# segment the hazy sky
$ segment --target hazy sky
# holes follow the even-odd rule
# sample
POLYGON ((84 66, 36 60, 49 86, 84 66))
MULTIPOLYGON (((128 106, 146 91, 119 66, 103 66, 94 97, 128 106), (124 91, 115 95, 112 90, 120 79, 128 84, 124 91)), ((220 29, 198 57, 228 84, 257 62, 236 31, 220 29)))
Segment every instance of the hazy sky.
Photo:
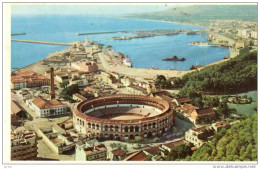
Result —
POLYGON ((72 15, 70 14, 79 15, 87 15, 85 14, 94 15, 110 15, 108 16, 122 15, 132 13, 148 12, 159 11, 171 8, 172 6, 163 4, 153 5, 111 5, 85 5, 81 4, 79 5, 13 5, 11 9, 12 15, 47 15, 51 14, 66 15, 72 15))

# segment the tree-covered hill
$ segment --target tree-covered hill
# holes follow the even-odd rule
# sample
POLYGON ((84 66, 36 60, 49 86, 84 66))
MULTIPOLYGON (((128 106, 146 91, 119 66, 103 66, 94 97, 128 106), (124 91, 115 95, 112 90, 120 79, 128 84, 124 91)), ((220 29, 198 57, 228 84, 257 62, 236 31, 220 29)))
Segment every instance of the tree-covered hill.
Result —
POLYGON ((208 93, 223 93, 221 94, 230 93, 246 92, 248 91, 257 89, 257 51, 252 51, 254 52, 246 53, 242 54, 225 62, 221 63, 217 65, 207 67, 199 71, 196 71, 185 75, 181 78, 175 78, 173 83, 177 86, 182 88, 179 93, 182 96, 188 96, 192 92, 200 92, 202 91, 208 93))
POLYGON ((142 13, 138 14, 134 14, 126 16, 128 18, 145 19, 162 20, 180 22, 188 22, 193 23, 202 22, 206 22, 210 20, 222 19, 229 20, 238 19, 236 20, 252 21, 257 22, 257 5, 200 5, 188 6, 184 5, 186 6, 173 7, 173 8, 158 12, 142 13))
POLYGON ((256 113, 244 120, 239 123, 234 124, 230 129, 223 129, 215 134, 214 139, 207 143, 203 145, 190 156, 187 156, 185 160, 198 161, 257 161, 257 115, 256 113))

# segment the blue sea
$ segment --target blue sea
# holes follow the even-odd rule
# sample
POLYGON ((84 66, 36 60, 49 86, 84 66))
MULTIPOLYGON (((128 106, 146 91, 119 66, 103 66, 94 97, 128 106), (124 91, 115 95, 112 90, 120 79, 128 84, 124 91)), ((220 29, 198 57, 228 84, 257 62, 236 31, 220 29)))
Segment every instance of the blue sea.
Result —
MULTIPOLYGON (((128 55, 133 63, 133 67, 140 68, 150 68, 155 67, 161 69, 166 69, 189 70, 190 66, 198 64, 205 65, 222 60, 224 56, 229 55, 229 48, 189 46, 189 42, 202 41, 206 41, 206 34, 198 35, 192 35, 180 34, 168 36, 160 36, 145 38, 141 38, 129 40, 111 40, 112 37, 126 36, 132 35, 128 33, 114 33, 111 34, 88 35, 89 40, 94 40, 105 45, 111 45, 115 52, 120 52, 128 55), (187 61, 181 62, 162 61, 163 58, 175 56, 175 55, 180 58, 185 57, 187 61)), ((67 42, 84 41, 85 37, 76 35, 76 33, 89 32, 115 31, 128 30, 144 30, 167 29, 178 29, 203 30, 203 28, 187 25, 165 22, 145 20, 125 19, 104 17, 84 16, 66 16, 51 15, 47 16, 12 16, 11 23, 11 33, 21 33, 25 31, 26 35, 20 35, 12 36, 12 39, 39 40, 40 41, 67 42)), ((12 70, 26 66, 41 60, 49 55, 49 53, 66 49, 66 46, 39 44, 16 42, 11 42, 11 66, 12 70)))

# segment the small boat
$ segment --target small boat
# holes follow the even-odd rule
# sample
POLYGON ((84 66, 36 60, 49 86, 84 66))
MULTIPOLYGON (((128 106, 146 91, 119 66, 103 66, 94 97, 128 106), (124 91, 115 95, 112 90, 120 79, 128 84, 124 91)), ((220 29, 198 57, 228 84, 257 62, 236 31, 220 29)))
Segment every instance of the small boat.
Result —
POLYGON ((193 65, 190 67, 190 71, 191 70, 197 69, 202 67, 202 65, 198 65, 194 66, 193 65))
POLYGON ((230 56, 225 56, 224 59, 230 59, 230 56))
POLYGON ((152 69, 157 70, 159 69, 155 67, 154 66, 153 64, 152 69))

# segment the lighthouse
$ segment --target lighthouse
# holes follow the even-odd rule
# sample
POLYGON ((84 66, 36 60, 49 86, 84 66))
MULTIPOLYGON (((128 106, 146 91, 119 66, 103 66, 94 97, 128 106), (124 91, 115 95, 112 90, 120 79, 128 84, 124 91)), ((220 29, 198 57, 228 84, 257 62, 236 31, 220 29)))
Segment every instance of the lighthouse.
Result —
POLYGON ((91 47, 90 43, 89 42, 87 35, 85 38, 85 44, 84 42, 85 47, 91 47))

